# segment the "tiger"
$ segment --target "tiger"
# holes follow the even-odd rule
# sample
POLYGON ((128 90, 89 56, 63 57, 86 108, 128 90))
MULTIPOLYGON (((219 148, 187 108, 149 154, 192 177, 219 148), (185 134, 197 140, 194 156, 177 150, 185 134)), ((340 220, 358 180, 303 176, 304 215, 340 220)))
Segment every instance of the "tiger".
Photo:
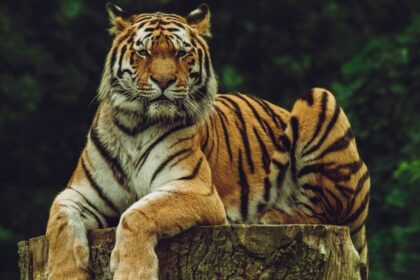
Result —
POLYGON ((111 254, 110 266, 114 279, 159 279, 158 260, 154 249, 160 237, 175 235, 197 225, 215 225, 244 223, 271 224, 301 223, 347 225, 350 229, 353 243, 361 258, 360 270, 363 278, 367 278, 367 247, 365 223, 368 211, 370 184, 368 169, 358 154, 354 135, 347 118, 331 92, 322 88, 314 88, 298 99, 290 112, 264 99, 240 93, 217 93, 217 79, 212 64, 207 40, 211 37, 209 7, 204 3, 186 16, 158 12, 130 14, 109 2, 106 6, 111 24, 110 31, 113 41, 106 59, 97 95, 98 107, 76 167, 65 189, 56 196, 51 207, 46 232, 48 247, 48 279, 90 279, 87 231, 116 225, 116 242, 111 254))

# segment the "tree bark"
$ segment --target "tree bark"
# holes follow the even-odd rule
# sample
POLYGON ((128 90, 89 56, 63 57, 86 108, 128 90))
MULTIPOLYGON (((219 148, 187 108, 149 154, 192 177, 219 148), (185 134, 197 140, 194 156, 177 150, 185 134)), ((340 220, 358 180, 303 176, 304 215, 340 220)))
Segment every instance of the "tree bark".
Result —
MULTIPOLYGON (((232 225, 228 226, 208 226, 196 227, 174 237, 161 239, 156 248, 160 264, 160 280, 181 279, 190 280, 215 279, 219 280, 226 279, 234 280, 239 279, 308 279, 347 280, 360 279, 359 273, 360 263, 359 256, 352 244, 347 227, 320 225, 232 225)), ((20 259, 19 264, 22 280, 31 280, 46 279, 47 246, 45 237, 41 236, 25 241, 19 242, 18 246, 20 259)), ((114 244, 115 230, 111 228, 92 231, 89 234, 90 250, 91 254, 90 263, 95 280, 107 280, 112 279, 109 269, 109 257, 114 244)))

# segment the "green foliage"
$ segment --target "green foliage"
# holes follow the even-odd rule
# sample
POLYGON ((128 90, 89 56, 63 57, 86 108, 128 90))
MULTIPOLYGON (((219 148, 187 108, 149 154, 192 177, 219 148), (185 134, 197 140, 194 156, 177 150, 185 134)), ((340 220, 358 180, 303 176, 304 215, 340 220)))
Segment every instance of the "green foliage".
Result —
MULTIPOLYGON (((271 0, 251 1, 228 0, 210 2, 213 38, 209 41, 213 60, 219 79, 221 92, 232 91, 248 92, 268 99, 289 109, 298 95, 314 85, 332 89, 348 115, 356 135, 360 153, 367 163, 372 177, 371 204, 368 225, 371 279, 417 279, 420 271, 420 209, 420 113, 420 4, 415 1, 349 1, 271 0)), ((111 42, 106 30, 109 24, 104 7, 106 1, 54 0, 33 1, 3 1, 0 5, 0 34, 3 39, 0 45, 0 150, 0 182, 2 190, 0 201, 3 210, 0 214, 0 279, 17 279, 16 241, 44 233, 50 204, 54 196, 66 184, 82 148, 95 106, 92 102, 95 96, 105 56, 111 42)), ((161 0, 128 1, 120 0, 115 3, 129 11, 153 12, 158 10, 173 12, 185 15, 199 5, 201 1, 161 0)))
POLYGON ((60 13, 67 19, 71 19, 75 18, 79 15, 82 10, 83 6, 81 1, 77 0, 67 0, 65 1, 61 1, 60 4, 61 4, 60 11, 61 9, 60 13))
POLYGON ((222 75, 222 82, 225 88, 230 91, 233 91, 243 85, 244 80, 243 78, 232 65, 227 65, 223 68, 222 75))

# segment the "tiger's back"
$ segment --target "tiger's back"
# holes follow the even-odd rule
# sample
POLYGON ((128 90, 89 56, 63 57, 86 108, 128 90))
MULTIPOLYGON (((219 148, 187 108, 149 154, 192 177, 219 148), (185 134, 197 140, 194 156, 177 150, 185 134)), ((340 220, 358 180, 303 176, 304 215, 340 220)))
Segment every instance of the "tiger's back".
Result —
POLYGON ((296 102, 291 112, 258 98, 237 93, 218 95, 214 107, 213 113, 201 128, 200 139, 201 147, 210 164, 213 180, 224 204, 228 220, 232 223, 277 223, 332 224, 349 226, 353 242, 362 259, 362 276, 367 277, 367 247, 365 225, 368 210, 370 187, 369 174, 366 166, 358 154, 354 136, 347 118, 331 93, 319 88, 311 91, 296 102))

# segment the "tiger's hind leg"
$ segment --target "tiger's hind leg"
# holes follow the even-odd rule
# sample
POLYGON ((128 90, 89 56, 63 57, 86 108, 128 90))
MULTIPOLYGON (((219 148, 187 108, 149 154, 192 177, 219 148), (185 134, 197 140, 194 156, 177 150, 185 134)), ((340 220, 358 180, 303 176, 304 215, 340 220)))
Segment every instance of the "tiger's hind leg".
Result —
POLYGON ((365 222, 368 210, 370 181, 367 168, 359 156, 356 145, 354 136, 347 118, 331 93, 323 89, 313 89, 313 90, 296 101, 292 110, 290 120, 284 135, 280 137, 278 146, 272 158, 268 180, 271 185, 271 198, 261 219, 262 223, 314 223, 344 225, 349 226, 354 246, 361 256, 361 273, 362 279, 367 279, 367 246, 365 232, 365 222))

